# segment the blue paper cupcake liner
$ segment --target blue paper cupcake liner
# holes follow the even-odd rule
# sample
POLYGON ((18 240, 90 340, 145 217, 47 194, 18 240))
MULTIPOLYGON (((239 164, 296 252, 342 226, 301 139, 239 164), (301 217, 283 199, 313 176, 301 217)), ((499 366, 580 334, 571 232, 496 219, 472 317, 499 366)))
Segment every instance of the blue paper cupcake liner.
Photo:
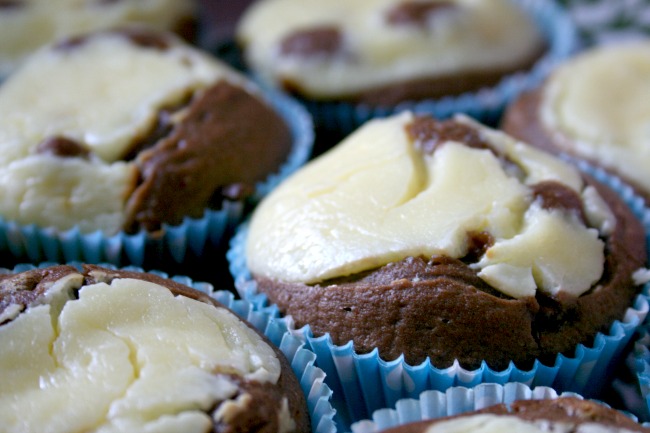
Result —
POLYGON ((633 354, 634 360, 634 367, 636 376, 638 383, 638 389, 645 405, 645 414, 647 419, 650 419, 650 331, 649 324, 646 322, 640 331, 634 344, 633 354))
MULTIPOLYGON (((554 67, 572 55, 579 48, 579 35, 572 19, 563 7, 551 0, 512 0, 529 14, 543 33, 548 46, 547 52, 534 65, 530 70, 512 74, 505 77, 494 86, 459 95, 420 101, 407 101, 393 106, 379 107, 341 102, 320 102, 302 98, 298 99, 313 115, 316 126, 341 135, 346 135, 371 118, 388 116, 406 110, 430 115, 443 119, 457 113, 465 113, 487 124, 495 125, 507 104, 516 98, 520 93, 538 86, 554 67)), ((223 55, 233 62, 238 58, 230 51, 222 49, 223 55)))
MULTIPOLYGON (((399 399, 415 397, 425 390, 444 390, 456 386, 473 387, 482 383, 505 384, 509 382, 520 382, 532 386, 550 386, 561 392, 570 391, 589 396, 597 395, 603 386, 603 379, 611 376, 613 368, 620 362, 624 349, 648 314, 650 307, 650 283, 646 283, 623 319, 612 324, 607 334, 598 333, 590 346, 578 344, 572 355, 558 354, 553 365, 546 365, 536 360, 531 370, 521 370, 511 363, 507 369, 500 371, 491 370, 485 362, 476 370, 466 370, 456 362, 450 367, 441 369, 432 365, 428 359, 418 365, 410 365, 404 361, 403 356, 391 361, 381 359, 376 349, 366 354, 356 354, 352 342, 341 346, 334 344, 329 334, 315 337, 308 325, 295 331, 317 355, 318 366, 326 372, 326 382, 334 392, 333 405, 337 411, 337 420, 341 425, 348 426, 355 421, 366 418, 375 410, 394 405, 399 399)), ((246 265, 245 242, 248 230, 248 222, 241 224, 232 240, 227 256, 236 287, 241 297, 257 304, 260 308, 268 303, 266 295, 258 292, 257 284, 252 278, 246 265)), ((643 224, 646 234, 646 247, 650 230, 650 211, 630 187, 615 177, 586 163, 579 162, 580 168, 617 192, 643 224)))
POLYGON ((579 392, 586 395, 596 395, 603 385, 602 379, 609 376, 611 367, 618 363, 618 359, 640 323, 648 314, 648 301, 646 296, 639 296, 636 300, 634 307, 629 309, 624 320, 615 322, 607 335, 598 333, 592 346, 578 345, 573 356, 558 355, 554 364, 548 367, 537 360, 531 370, 520 370, 512 364, 504 371, 493 371, 484 362, 480 368, 472 371, 464 369, 456 362, 450 367, 441 369, 435 367, 427 360, 421 364, 413 366, 405 362, 402 357, 392 361, 383 361, 376 350, 367 354, 357 354, 351 343, 341 346, 336 346, 328 335, 315 337, 307 325, 293 333, 299 336, 317 356, 317 365, 324 370, 327 376, 326 382, 334 393, 332 404, 337 411, 337 422, 344 426, 368 416, 374 410, 393 405, 400 399, 414 397, 426 390, 444 390, 456 386, 473 387, 483 383, 505 384, 511 382, 521 382, 531 386, 550 386, 562 391, 579 392))
MULTIPOLYGON (((359 421, 351 426, 352 433, 372 433, 413 422, 429 420, 461 414, 482 409, 497 404, 509 404, 518 400, 533 400, 552 399, 567 397, 584 398, 578 394, 566 392, 560 394, 550 387, 537 387, 533 388, 521 383, 509 383, 504 385, 492 384, 481 384, 474 388, 454 387, 443 392, 437 391, 426 391, 420 394, 417 399, 404 399, 397 402, 393 408, 380 409, 374 412, 371 419, 359 421)), ((635 416, 628 414, 633 420, 637 421, 635 416)), ((610 407, 603 403, 605 407, 610 407)))
MULTIPOLYGON (((148 272, 186 285, 207 294, 234 312, 243 319, 247 321, 268 338, 286 357, 299 381, 307 402, 312 428, 312 433, 336 433, 337 429, 334 420, 335 411, 331 404, 332 392, 324 381, 325 377, 324 371, 316 366, 316 354, 307 347, 304 341, 289 332, 290 326, 286 323, 286 319, 279 318, 277 308, 261 307, 257 304, 235 298, 234 294, 225 290, 215 290, 212 284, 204 282, 196 282, 185 276, 170 276, 164 272, 154 270, 148 272)), ((22 272, 39 267, 48 267, 55 263, 43 262, 36 266, 31 264, 18 264, 12 269, 0 268, 0 275, 22 272)), ((119 269, 140 272, 144 272, 142 268, 131 266, 127 266, 119 269)), ((113 264, 106 263, 100 265, 114 269, 118 269, 113 264)), ((82 263, 70 261, 70 265, 80 267, 82 263)))
MULTIPOLYGON (((0 252, 6 252, 19 261, 38 263, 44 261, 60 262, 79 261, 91 263, 105 262, 119 266, 130 265, 142 266, 164 262, 183 263, 189 258, 200 257, 206 248, 225 248, 234 229, 244 216, 245 203, 224 201, 220 210, 206 210, 202 218, 187 218, 179 225, 164 224, 161 233, 150 233, 143 230, 134 234, 118 233, 114 235, 106 235, 100 231, 89 233, 82 233, 76 228, 65 231, 31 225, 23 225, 0 218, 0 252)), ((290 127, 293 138, 292 151, 278 172, 269 175, 267 179, 256 184, 255 192, 249 201, 254 204, 262 198, 280 182, 305 163, 310 157, 314 140, 313 122, 308 112, 293 99, 277 92, 265 91, 262 95, 283 118, 290 127)))

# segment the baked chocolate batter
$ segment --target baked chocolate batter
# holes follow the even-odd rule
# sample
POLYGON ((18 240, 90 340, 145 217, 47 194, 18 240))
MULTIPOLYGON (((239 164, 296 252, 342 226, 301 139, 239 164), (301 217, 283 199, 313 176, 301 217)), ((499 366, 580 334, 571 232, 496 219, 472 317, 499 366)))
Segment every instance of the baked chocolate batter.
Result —
POLYGON ((386 16, 386 21, 393 25, 414 25, 420 27, 426 27, 427 23, 432 16, 438 13, 461 10, 455 2, 447 1, 432 1, 428 2, 410 1, 404 1, 389 10, 386 16))
POLYGON ((293 33, 285 37, 281 44, 281 54, 287 56, 295 56, 307 58, 310 57, 332 57, 341 51, 343 42, 342 34, 338 28, 331 26, 325 26, 293 33))
POLYGON ((136 159, 141 175, 141 181, 127 202, 125 230, 131 231, 141 228, 151 231, 157 230, 162 222, 177 224, 186 216, 201 217, 206 207, 219 206, 222 200, 221 191, 232 185, 246 184, 252 191, 255 183, 278 169, 290 151, 291 141, 290 131, 281 118, 270 108, 242 89, 222 80, 194 97, 187 107, 183 119, 169 129, 169 133, 149 148, 140 152, 136 159))

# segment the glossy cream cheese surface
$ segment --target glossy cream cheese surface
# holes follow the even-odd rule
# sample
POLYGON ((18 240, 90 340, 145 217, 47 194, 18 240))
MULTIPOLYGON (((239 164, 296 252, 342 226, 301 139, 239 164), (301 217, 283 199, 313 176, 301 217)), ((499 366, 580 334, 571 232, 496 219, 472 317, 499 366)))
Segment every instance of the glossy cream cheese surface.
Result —
POLYGON ((7 220, 64 230, 77 226, 83 232, 99 230, 112 234, 121 229, 126 199, 134 187, 138 173, 133 161, 122 161, 133 145, 147 136, 157 123, 159 110, 180 104, 195 91, 199 91, 221 78, 244 85, 242 79, 221 64, 171 37, 166 37, 167 48, 145 47, 134 41, 127 34, 107 32, 93 35, 66 45, 48 47, 40 51, 0 87, 0 215, 7 220), (38 149, 40 145, 50 139, 61 137, 81 143, 90 153, 88 157, 59 157, 38 149))
POLYGON ((628 177, 650 192, 650 173, 647 168, 650 163, 650 82, 650 41, 600 47, 584 53, 559 68, 550 78, 542 96, 540 112, 543 124, 549 132, 556 134, 559 142, 571 152, 593 160, 628 177))
POLYGON ((191 432, 211 432, 212 418, 209 412, 218 403, 216 416, 223 416, 233 408, 223 407, 238 392, 238 386, 229 375, 262 382, 276 382, 280 374, 280 363, 274 351, 260 337, 231 312, 182 296, 174 297, 168 289, 153 283, 130 279, 116 279, 109 285, 102 283, 82 287, 83 276, 73 274, 53 287, 49 302, 31 306, 12 321, 0 327, 0 416, 4 432, 191 432), (71 299, 72 291, 81 287, 78 299, 71 299))
POLYGON ((496 151, 504 154, 512 163, 506 164, 490 150, 471 148, 454 141, 446 142, 430 155, 422 152, 404 129, 415 119, 411 112, 391 117, 369 122, 330 151, 310 163, 275 190, 257 208, 250 223, 246 246, 247 263, 253 275, 284 281, 311 284, 372 269, 407 257, 442 255, 459 259, 467 255, 470 233, 488 232, 494 239, 494 243, 473 267, 479 270, 479 276, 502 292, 517 298, 534 295, 537 288, 553 295, 561 291, 577 296, 590 288, 602 275, 605 243, 599 238, 615 224, 612 214, 593 187, 585 187, 577 170, 555 158, 500 133, 463 118, 456 120, 477 129, 496 151), (531 186, 550 180, 561 183, 581 197, 590 227, 566 210, 543 207, 532 195, 531 186))
POLYGON ((541 47, 541 36, 531 19, 509 0, 452 0, 414 1, 392 0, 263 0, 254 4, 240 22, 237 37, 244 46, 247 60, 263 79, 276 84, 286 81, 295 83, 306 95, 325 98, 342 96, 387 84, 426 77, 435 77, 460 71, 508 68, 522 63, 541 47), (282 54, 282 41, 293 33, 320 28, 336 28, 342 33, 342 49, 333 56, 295 56, 282 54), (407 24, 389 24, 390 11, 403 4, 426 5, 430 3, 443 5, 422 22, 407 24))

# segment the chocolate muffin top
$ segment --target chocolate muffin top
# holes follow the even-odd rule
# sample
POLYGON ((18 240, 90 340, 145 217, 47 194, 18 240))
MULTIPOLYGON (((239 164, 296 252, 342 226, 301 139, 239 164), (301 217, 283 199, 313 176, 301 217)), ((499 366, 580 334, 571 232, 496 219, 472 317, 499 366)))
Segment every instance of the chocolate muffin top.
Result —
POLYGON ((534 102, 514 104, 508 111, 504 126, 509 132, 555 152, 564 152, 593 162, 628 179, 646 195, 650 197, 650 175, 647 169, 650 159, 648 118, 650 113, 647 102, 650 97, 650 41, 638 41, 596 47, 584 52, 557 68, 536 93, 534 102), (525 131, 532 123, 537 123, 542 127, 534 133, 525 131))
POLYGON ((292 138, 287 124, 262 97, 252 83, 208 55, 193 48, 171 35, 138 28, 129 28, 74 37, 44 48, 36 54, 0 88, 0 213, 6 220, 65 230, 76 227, 83 233, 100 230, 109 235, 119 231, 158 230, 163 223, 179 224, 185 216, 200 218, 206 208, 219 208, 225 198, 240 200, 253 192, 256 183, 279 169, 290 151, 292 138))
POLYGON ((262 79, 311 99, 362 101, 373 105, 392 104, 404 100, 430 98, 465 92, 496 83, 505 74, 528 67, 539 57, 544 45, 540 32, 530 18, 514 2, 499 0, 481 2, 461 0, 330 0, 263 0, 255 2, 242 18, 237 30, 237 39, 243 48, 246 62, 262 79))
POLYGON ((256 208, 248 228, 245 247, 246 262, 260 292, 264 293, 300 326, 308 324, 316 335, 328 333, 339 346, 352 340, 358 354, 378 349, 381 358, 393 360, 401 355, 412 365, 428 358, 438 368, 447 368, 456 360, 465 368, 478 368, 484 360, 493 369, 506 369, 511 361, 520 368, 530 368, 535 360, 552 363, 559 353, 570 354, 579 343, 588 344, 597 332, 606 332, 613 321, 622 318, 637 292, 646 257, 643 226, 614 191, 583 175, 568 163, 462 116, 443 121, 406 112, 389 118, 373 120, 280 185, 256 208))
POLYGON ((256 211, 251 223, 247 247, 247 261, 252 273, 280 281, 312 284, 365 271, 409 257, 443 255, 457 260, 475 252, 473 242, 478 242, 479 252, 472 266, 483 280, 505 294, 517 298, 533 296, 538 289, 552 295, 578 296, 589 290, 602 276, 605 244, 600 238, 610 234, 616 219, 593 186, 586 185, 579 172, 566 163, 462 117, 442 122, 406 113, 388 119, 371 122, 344 141, 333 151, 310 164, 269 196, 256 211))
POLYGON ((81 272, 70 266, 56 266, 0 277, 0 397, 0 412, 5 432, 39 431, 66 432, 80 431, 123 432, 141 431, 226 432, 244 431, 293 432, 310 431, 304 398, 286 359, 249 325, 207 295, 170 280, 144 273, 111 270, 89 265, 81 272))

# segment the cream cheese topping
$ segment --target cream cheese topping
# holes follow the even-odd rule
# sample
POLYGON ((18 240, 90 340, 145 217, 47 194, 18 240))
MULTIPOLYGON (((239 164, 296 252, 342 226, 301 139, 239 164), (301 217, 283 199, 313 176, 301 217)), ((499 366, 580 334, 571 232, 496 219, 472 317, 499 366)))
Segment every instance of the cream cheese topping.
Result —
POLYGON ((556 422, 549 420, 526 421, 514 416, 500 416, 488 414, 480 414, 450 420, 437 423, 425 430, 425 433, 496 433, 507 432, 534 433, 552 432, 555 433, 631 433, 630 430, 609 425, 593 423, 587 423, 581 424, 566 422, 556 422))
POLYGON ((42 0, 20 0, 16 5, 0 7, 0 77, 10 73, 28 55, 43 45, 58 39, 95 30, 107 29, 121 25, 138 23, 162 30, 173 30, 179 23, 180 19, 194 16, 194 3, 190 0, 129 0, 107 1, 69 0, 46 1, 42 0))
MULTIPOLYGON (((405 127, 415 119, 409 112, 388 118, 370 121, 330 151, 311 162, 269 195, 255 211, 250 223, 246 246, 247 265, 253 274, 281 281, 311 284, 372 269, 411 256, 443 255, 460 259, 467 254, 470 233, 488 232, 496 241, 474 266, 485 281, 511 296, 519 298, 533 295, 537 289, 553 295, 562 292, 577 296, 588 290, 601 277, 604 261, 604 244, 597 228, 586 227, 576 215, 563 209, 545 208, 533 197, 531 186, 543 181, 558 181, 579 195, 586 189, 577 170, 558 159, 463 117, 455 119, 477 129, 483 138, 518 166, 517 170, 502 162, 489 150, 471 148, 450 140, 430 154, 421 152, 407 134, 405 127)), ((592 218, 602 224, 611 214, 604 201, 590 198, 592 218)), ((595 189, 587 195, 599 197, 595 189)))
MULTIPOLYGON (((213 424, 209 412, 216 402, 232 398, 239 388, 227 375, 234 374, 250 380, 276 383, 280 374, 280 363, 273 349, 230 311, 181 296, 175 296, 166 288, 142 280, 116 279, 109 285, 101 283, 81 287, 78 300, 69 300, 59 307, 48 304, 31 306, 11 322, 0 327, 0 417, 6 432, 62 432, 85 431, 108 432, 157 431, 207 432, 213 424)), ((63 293, 73 286, 80 288, 81 282, 73 283, 81 275, 73 275, 53 291, 63 293)))
MULTIPOLYGON (((286 80, 297 84, 308 95, 319 97, 336 97, 387 84, 426 77, 434 77, 461 71, 511 67, 522 62, 541 46, 541 36, 531 19, 510 0, 479 1, 475 0, 450 0, 455 7, 433 13, 425 26, 388 25, 386 17, 390 10, 405 1, 401 0, 266 0, 255 2, 243 17, 236 36, 244 45, 247 60, 263 79, 276 84, 286 80), (343 52, 333 59, 305 58, 281 55, 281 42, 293 32, 332 26, 342 30, 343 52)), ((434 0, 427 3, 441 2, 434 0)))
POLYGON ((543 124, 549 131, 557 133, 559 142, 571 152, 596 161, 623 174, 650 192, 650 172, 646 169, 650 163, 650 107, 647 102, 650 98, 650 42, 636 42, 619 45, 610 45, 596 48, 582 54, 560 67, 551 75, 542 96, 540 114, 543 124))
POLYGON ((180 103, 194 91, 199 91, 220 79, 225 79, 240 86, 249 87, 240 76, 215 60, 168 36, 169 47, 165 49, 143 48, 121 33, 103 33, 88 37, 78 44, 68 47, 49 47, 40 51, 0 87, 0 215, 9 220, 65 230, 77 225, 83 233, 98 230, 111 234, 121 229, 126 198, 135 186, 137 171, 134 163, 119 161, 137 140, 144 137, 154 126, 160 109, 180 103), (91 151, 90 158, 59 157, 37 152, 38 144, 53 137, 65 137, 82 144, 91 151))

